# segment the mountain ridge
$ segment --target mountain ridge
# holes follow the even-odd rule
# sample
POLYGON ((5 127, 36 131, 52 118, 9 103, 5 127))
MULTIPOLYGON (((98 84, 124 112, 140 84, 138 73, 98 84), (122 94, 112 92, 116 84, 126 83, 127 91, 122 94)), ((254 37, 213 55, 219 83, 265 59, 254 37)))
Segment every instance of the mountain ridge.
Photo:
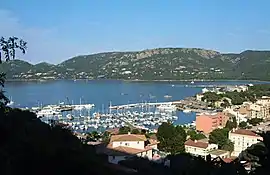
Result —
POLYGON ((110 52, 98 53, 87 55, 79 55, 66 60, 58 64, 52 64, 44 62, 33 64, 20 60, 13 60, 7 63, 3 63, 0 67, 0 72, 6 72, 8 79, 64 79, 96 79, 102 77, 109 79, 146 80, 161 80, 206 79, 245 79, 270 80, 270 51, 252 50, 246 50, 240 53, 222 53, 213 50, 198 48, 170 48, 163 48, 147 49, 139 51, 119 52, 110 52))

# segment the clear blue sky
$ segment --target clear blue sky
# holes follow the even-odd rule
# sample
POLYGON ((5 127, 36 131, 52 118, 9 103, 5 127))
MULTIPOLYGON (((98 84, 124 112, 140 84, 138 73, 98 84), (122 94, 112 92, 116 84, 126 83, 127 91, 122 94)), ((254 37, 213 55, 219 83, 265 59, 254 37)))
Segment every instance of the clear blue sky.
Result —
POLYGON ((0 16, 1 22, 0 31, 0 35, 4 36, 15 35, 23 38, 29 42, 29 49, 27 55, 20 57, 34 63, 45 61, 52 63, 59 63, 64 60, 76 55, 110 51, 116 51, 139 50, 160 47, 197 47, 211 49, 223 52, 240 52, 247 49, 251 49, 270 50, 270 0, 45 0, 8 0, 1 1, 0 10, 0 16))

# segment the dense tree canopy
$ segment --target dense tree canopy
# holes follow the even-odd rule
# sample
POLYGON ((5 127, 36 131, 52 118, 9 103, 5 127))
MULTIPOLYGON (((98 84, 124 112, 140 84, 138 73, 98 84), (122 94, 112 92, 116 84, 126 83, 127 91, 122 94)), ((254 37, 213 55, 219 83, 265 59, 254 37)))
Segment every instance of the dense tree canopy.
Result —
POLYGON ((229 128, 227 129, 232 130, 233 128, 237 128, 237 123, 236 118, 237 117, 233 116, 232 119, 227 121, 225 128, 229 128))
POLYGON ((241 129, 245 129, 247 126, 247 122, 243 121, 239 123, 239 126, 241 129))
POLYGON ((162 125, 158 128, 157 137, 160 142, 159 146, 158 144, 160 150, 171 153, 172 154, 180 153, 184 152, 184 143, 186 140, 186 133, 184 129, 180 126, 174 126, 173 124, 169 123, 162 123, 162 125))
POLYGON ((209 142, 212 143, 216 144, 220 147, 219 148, 229 151, 233 151, 234 147, 234 144, 228 139, 228 135, 229 129, 227 128, 219 129, 219 128, 214 130, 210 133, 209 138, 209 142))
POLYGON ((204 134, 200 133, 198 133, 194 130, 188 130, 187 133, 188 136, 190 136, 190 139, 194 140, 198 140, 206 138, 206 136, 204 134))
POLYGON ((260 118, 251 118, 253 119, 249 119, 248 122, 250 124, 254 126, 255 126, 262 122, 264 120, 260 118))
POLYGON ((127 133, 131 132, 131 128, 127 126, 123 126, 125 127, 120 127, 119 130, 119 134, 129 134, 127 133))

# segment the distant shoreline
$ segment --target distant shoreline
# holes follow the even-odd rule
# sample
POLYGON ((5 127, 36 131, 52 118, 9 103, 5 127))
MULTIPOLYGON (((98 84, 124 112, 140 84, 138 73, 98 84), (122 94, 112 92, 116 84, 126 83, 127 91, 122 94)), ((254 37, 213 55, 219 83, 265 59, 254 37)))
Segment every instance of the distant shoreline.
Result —
POLYGON ((216 79, 198 80, 191 79, 175 80, 147 80, 139 79, 141 80, 136 79, 132 80, 122 79, 50 79, 46 80, 42 79, 7 79, 6 82, 41 82, 58 81, 66 81, 64 80, 71 81, 98 81, 96 80, 105 81, 115 81, 132 82, 193 82, 191 81, 198 82, 217 82, 221 81, 226 82, 246 82, 244 81, 253 82, 270 83, 270 81, 260 80, 248 80, 238 79, 240 80, 232 79, 234 80, 226 79, 216 79))

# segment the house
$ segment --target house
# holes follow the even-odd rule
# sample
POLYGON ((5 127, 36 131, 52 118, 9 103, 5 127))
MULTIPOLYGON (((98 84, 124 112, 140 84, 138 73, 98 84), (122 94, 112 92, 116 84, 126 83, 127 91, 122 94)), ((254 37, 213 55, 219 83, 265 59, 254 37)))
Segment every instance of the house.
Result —
POLYGON ((230 92, 234 91, 239 92, 244 92, 248 90, 248 86, 229 86, 228 88, 227 86, 227 91, 232 91, 230 92))
POLYGON ((221 128, 225 127, 227 120, 228 122, 229 117, 223 112, 218 112, 216 113, 203 113, 197 114, 196 119, 196 129, 197 131, 201 131, 207 134, 208 134, 214 130, 214 129, 221 128))
POLYGON ((108 159, 109 163, 118 164, 119 161, 125 160, 131 157, 137 156, 140 157, 149 158, 147 159, 152 160, 153 156, 153 149, 157 148, 158 141, 150 140, 150 141, 146 139, 145 135, 132 134, 128 133, 129 134, 116 135, 112 135, 109 143, 104 151, 105 154, 108 155, 108 159))
POLYGON ((218 149, 218 145, 216 144, 209 144, 209 143, 202 140, 194 140, 194 141, 190 139, 185 142, 185 150, 186 152, 191 154, 195 156, 201 156, 205 159, 208 154, 208 152, 213 150, 218 149))
POLYGON ((255 144, 263 140, 263 138, 255 133, 249 130, 242 129, 238 129, 238 130, 233 129, 233 130, 229 132, 229 138, 234 144, 234 151, 232 152, 232 156, 239 156, 240 153, 247 148, 253 144, 255 144))

